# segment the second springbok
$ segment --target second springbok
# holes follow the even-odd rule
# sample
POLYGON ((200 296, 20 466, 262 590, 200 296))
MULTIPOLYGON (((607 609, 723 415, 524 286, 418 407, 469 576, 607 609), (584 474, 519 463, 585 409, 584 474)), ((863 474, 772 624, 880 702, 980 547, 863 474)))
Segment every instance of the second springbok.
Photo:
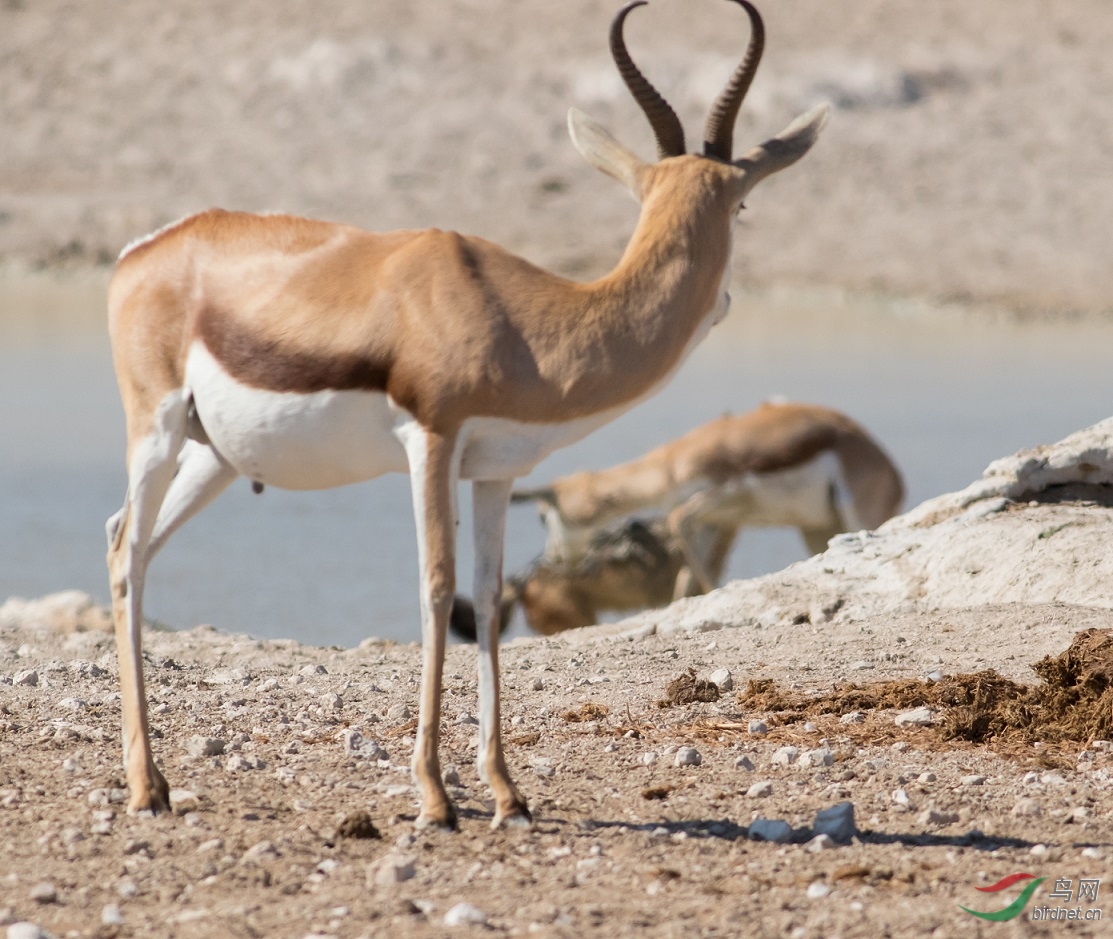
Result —
POLYGON ((722 558, 712 568, 708 559, 719 556, 724 538, 729 546, 741 527, 797 527, 810 553, 824 551, 830 538, 844 531, 875 528, 897 513, 905 495, 901 475, 886 453, 857 423, 837 411, 810 404, 768 402, 748 413, 718 418, 627 463, 603 470, 579 472, 556 480, 546 487, 513 493, 514 501, 536 501, 547 529, 546 559, 578 562, 599 531, 630 515, 659 516, 667 519, 667 531, 687 560, 673 587, 674 598, 706 592, 716 587, 722 558))
POLYGON ((554 450, 596 429, 660 388, 727 310, 732 223, 752 187, 807 153, 825 120, 826 107, 815 109, 763 144, 733 160, 731 141, 736 114, 758 64, 764 36, 758 11, 741 0, 753 27, 747 52, 709 113, 703 154, 686 154, 680 121, 626 53, 622 25, 638 0, 619 11, 611 26, 611 49, 620 73, 654 130, 661 158, 647 164, 578 110, 568 116, 572 140, 587 162, 626 185, 640 203, 640 216, 628 246, 612 273, 590 283, 573 282, 546 272, 483 239, 435 229, 372 234, 352 227, 286 216, 210 211, 190 217, 124 250, 109 288, 109 323, 115 365, 126 416, 128 488, 124 508, 108 522, 108 560, 121 680, 125 762, 131 811, 168 809, 168 787, 151 750, 141 657, 142 598, 147 565, 168 536, 241 474, 254 482, 292 489, 317 489, 364 481, 395 470, 410 475, 418 542, 423 662, 413 773, 422 795, 418 826, 456 827, 456 815, 442 782, 438 752, 445 634, 454 593, 457 481, 473 484, 480 726, 477 767, 496 797, 493 825, 530 823, 530 813, 506 766, 501 736, 497 643, 504 520, 512 483, 554 450))

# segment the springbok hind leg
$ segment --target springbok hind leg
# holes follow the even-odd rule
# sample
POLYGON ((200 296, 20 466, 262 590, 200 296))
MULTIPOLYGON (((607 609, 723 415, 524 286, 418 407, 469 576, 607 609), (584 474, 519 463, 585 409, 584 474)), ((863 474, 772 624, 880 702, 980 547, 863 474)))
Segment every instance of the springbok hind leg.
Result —
POLYGON ((141 633, 142 623, 142 600, 150 541, 159 510, 174 475, 177 457, 186 433, 187 395, 176 390, 160 402, 148 432, 131 447, 128 470, 128 491, 123 511, 109 522, 110 543, 107 560, 109 571, 122 700, 124 761, 130 793, 128 812, 168 810, 170 788, 156 766, 152 753, 142 667, 141 633))
POLYGON ((490 786, 495 796, 496 807, 492 827, 529 825, 532 819, 526 802, 510 778, 502 747, 498 653, 504 529, 511 481, 475 481, 473 490, 475 561, 474 602, 478 648, 478 682, 480 721, 477 765, 481 779, 490 786))
POLYGON ((447 628, 454 597, 456 512, 454 498, 457 475, 457 460, 454 439, 422 429, 410 428, 402 437, 409 464, 417 537, 420 578, 420 600, 422 624, 423 664, 418 724, 412 768, 422 794, 422 808, 416 824, 420 828, 436 827, 450 830, 456 827, 456 813, 446 793, 440 771, 439 746, 443 668, 447 628))

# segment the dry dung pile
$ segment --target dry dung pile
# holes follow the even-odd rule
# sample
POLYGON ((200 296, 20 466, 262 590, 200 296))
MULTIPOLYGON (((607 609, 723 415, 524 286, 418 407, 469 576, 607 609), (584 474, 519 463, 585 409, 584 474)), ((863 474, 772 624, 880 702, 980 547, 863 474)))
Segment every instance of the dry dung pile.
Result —
POLYGON ((658 707, 663 708, 694 703, 708 703, 718 700, 721 694, 719 687, 709 680, 698 678, 695 669, 691 669, 673 680, 666 686, 666 697, 658 702, 658 707))
POLYGON ((1113 737, 1113 630, 1090 629, 1076 634, 1068 649, 1056 656, 1048 656, 1031 666, 1042 681, 1036 685, 1024 685, 1004 677, 994 670, 945 677, 936 682, 908 679, 862 684, 850 683, 818 695, 782 689, 771 680, 751 680, 737 698, 747 710, 773 713, 783 725, 822 715, 926 706, 943 710, 935 727, 945 739, 981 743, 991 741, 1027 743, 1083 743, 1113 737))

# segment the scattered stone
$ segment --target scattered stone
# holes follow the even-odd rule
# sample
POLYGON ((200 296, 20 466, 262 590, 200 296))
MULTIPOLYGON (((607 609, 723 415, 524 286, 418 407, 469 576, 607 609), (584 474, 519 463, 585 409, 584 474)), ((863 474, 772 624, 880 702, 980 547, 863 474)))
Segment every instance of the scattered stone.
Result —
POLYGON ((265 768, 265 762, 258 758, 244 755, 235 752, 225 763, 225 769, 231 772, 235 772, 260 769, 265 768))
POLYGON ((753 719, 748 722, 747 732, 752 735, 759 735, 759 736, 767 734, 768 728, 766 722, 758 719, 753 719))
POLYGON ((149 849, 149 841, 138 839, 129 839, 126 843, 123 850, 123 855, 133 855, 145 852, 149 849))
POLYGON ((796 762, 799 754, 799 749, 794 746, 783 746, 776 751, 771 758, 771 762, 776 765, 790 765, 796 762))
POLYGON ((902 753, 908 751, 910 748, 910 744, 906 741, 901 740, 894 743, 891 747, 893 751, 902 753))
POLYGON ((1104 856, 1103 852, 1097 847, 1090 846, 1082 849, 1081 856, 1088 859, 1097 860, 1102 860, 1104 856))
POLYGON ((543 679, 539 676, 533 678, 531 686, 533 691, 540 691, 544 690, 545 686, 543 679))
POLYGON ((734 763, 735 768, 742 769, 748 771, 753 771, 756 767, 752 760, 746 755, 744 754, 737 757, 734 763))
POLYGON ((349 728, 342 732, 341 739, 344 751, 360 759, 371 761, 389 759, 387 752, 375 741, 364 737, 360 730, 353 728, 349 728))
POLYGON ((808 733, 817 733, 817 727, 814 723, 809 721, 804 723, 804 731, 808 733))
POLYGON ((199 806, 200 802, 199 796, 191 790, 185 789, 171 789, 169 795, 171 805, 177 814, 184 814, 195 809, 199 806))
POLYGON ((1084 806, 1075 806, 1068 811, 1064 819, 1065 823, 1069 824, 1083 821, 1090 816, 1089 810, 1084 806))
POLYGON ((929 707, 924 706, 907 711, 897 715, 894 722, 898 726, 930 726, 934 721, 935 711, 929 707))
POLYGON ((939 827, 958 822, 960 817, 958 813, 944 811, 933 809, 927 809, 920 814, 919 819, 920 824, 926 827, 939 827))
POLYGON ((462 711, 457 716, 454 723, 461 726, 466 725, 478 725, 479 720, 466 711, 462 711))
POLYGON ((242 862, 247 863, 260 863, 280 857, 280 853, 272 842, 267 839, 256 844, 247 850, 242 857, 242 862))
POLYGON ((478 926, 486 926, 488 922, 487 914, 478 908, 470 904, 462 902, 457 904, 447 911, 443 921, 445 926, 452 927, 473 925, 478 926))
POLYGON ((107 904, 102 908, 101 920, 102 924, 108 926, 118 926, 123 925, 124 919, 120 907, 116 904, 107 904))
POLYGON ((13 685, 18 686, 34 687, 38 685, 39 679, 39 675, 37 671, 33 669, 29 669, 16 672, 13 678, 13 685))
POLYGON ((794 833, 791 825, 786 821, 779 819, 767 819, 759 817, 752 821, 748 829, 748 836, 751 840, 785 844, 791 841, 794 833))
POLYGON ((677 749, 675 760, 675 766, 697 766, 701 764, 702 758, 699 752, 695 748, 684 746, 677 749))
POLYGON ((53 935, 36 924, 28 922, 19 922, 8 926, 7 933, 7 939, 54 939, 53 935))
POLYGON ((315 665, 306 665, 299 670, 298 674, 307 678, 328 674, 327 668, 322 665, 319 664, 315 665))
POLYGON ((386 716, 387 720, 404 722, 412 719, 412 713, 409 707, 403 703, 399 703, 389 707, 386 716))
POLYGON ((1040 857, 1046 856, 1049 852, 1049 849, 1047 845, 1041 843, 1035 845, 1031 848, 1029 853, 1035 856, 1040 857))
POLYGON ((250 683, 251 677, 247 671, 239 666, 231 668, 216 668, 205 678, 205 683, 211 685, 246 685, 250 683))
POLYGON ((555 768, 550 763, 539 761, 533 764, 532 768, 534 773, 540 777, 545 778, 553 778, 556 772, 555 768))
POLYGON ((89 804, 94 806, 121 803, 125 801, 127 797, 126 790, 115 788, 97 788, 88 792, 87 796, 87 800, 89 804))
POLYGON ((873 670, 875 667, 874 663, 864 660, 860 660, 851 663, 850 668, 852 670, 873 670))
POLYGON ((912 802, 906 790, 902 788, 898 788, 892 792, 891 797, 892 800, 895 804, 908 807, 912 802))
POLYGON ((981 786, 985 784, 987 778, 983 775, 975 774, 961 776, 960 783, 965 786, 981 786))
POLYGON ((265 680, 259 687, 259 692, 268 693, 274 691, 279 687, 279 683, 277 679, 272 677, 265 680))
POLYGON ((62 708, 73 711, 79 711, 87 709, 87 702, 81 699, 72 697, 67 697, 59 700, 58 705, 62 708))
POLYGON ((340 710, 343 706, 343 702, 340 696, 335 693, 330 692, 321 696, 318 701, 320 707, 326 711, 331 711, 340 710))
POLYGON ((412 879, 416 873, 415 863, 413 858, 392 854, 387 854, 370 866, 368 879, 374 885, 387 887, 396 885, 412 879))
POLYGON ((57 901, 57 891, 54 885, 49 882, 41 882, 32 888, 29 895, 31 900, 37 903, 44 904, 49 904, 57 901))
POLYGON ((337 829, 337 835, 342 838, 363 839, 374 839, 381 838, 381 833, 374 824, 369 813, 363 810, 356 810, 345 816, 340 823, 337 829))
POLYGON ((647 766, 655 764, 659 758, 659 754, 655 751, 647 751, 642 753, 639 759, 642 764, 647 766))
POLYGON ((840 724, 859 724, 865 722, 865 714, 860 711, 852 711, 840 716, 840 724))
POLYGON ((800 765, 813 767, 830 766, 834 764, 834 754, 830 749, 822 748, 813 749, 805 752, 800 757, 800 765))
POLYGON ((725 668, 720 668, 711 672, 708 679, 718 687, 720 691, 724 693, 733 690, 734 684, 731 672, 725 668))
POLYGON ((837 844, 848 844, 853 838, 857 832, 854 815, 854 804, 849 801, 844 801, 819 811, 816 815, 812 829, 815 834, 828 834, 837 844))
POLYGON ((759 781, 750 786, 746 793, 749 798, 759 798, 771 796, 774 789, 772 781, 759 781))
POLYGON ((1012 816, 1023 817, 1037 817, 1042 815, 1042 809, 1038 802, 1032 798, 1020 798, 1011 810, 1012 816))
POLYGON ((931 783, 937 780, 936 774, 930 771, 925 771, 918 776, 918 781, 922 783, 931 783))
POLYGON ((820 833, 808 841, 805 845, 805 849, 810 852, 817 853, 821 851, 838 848, 838 845, 830 835, 826 833, 820 833))
POLYGON ((806 896, 810 899, 819 899, 827 896, 832 891, 832 887, 828 884, 822 881, 815 881, 810 884, 806 890, 806 896))
POLYGON ((221 739, 197 735, 186 739, 186 751, 192 757, 205 757, 221 755, 225 750, 226 742, 221 739))

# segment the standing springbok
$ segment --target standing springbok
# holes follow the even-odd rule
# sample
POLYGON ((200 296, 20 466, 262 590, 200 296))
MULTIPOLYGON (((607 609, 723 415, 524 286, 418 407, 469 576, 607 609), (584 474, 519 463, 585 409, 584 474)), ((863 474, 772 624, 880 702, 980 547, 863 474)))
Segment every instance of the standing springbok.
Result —
POLYGON ((837 411, 809 404, 767 402, 749 413, 720 417, 627 463, 603 470, 580 472, 558 479, 545 488, 512 493, 513 501, 537 501, 547 529, 546 559, 577 562, 599 531, 632 514, 667 516, 667 533, 676 540, 688 563, 675 581, 674 598, 708 591, 716 587, 719 574, 708 565, 725 536, 728 546, 742 527, 790 526, 798 528, 810 553, 824 551, 830 538, 843 531, 877 527, 897 512, 905 494, 901 475, 884 451, 857 423, 837 411))
POLYGON ((578 110, 568 114, 572 141, 588 162, 626 185, 642 205, 636 229, 615 270, 593 283, 574 283, 546 272, 483 239, 434 229, 373 234, 346 226, 291 217, 210 211, 192 216, 124 250, 109 288, 109 321, 116 371, 126 414, 128 488, 124 509, 108 522, 108 559, 121 679, 124 744, 130 811, 167 809, 168 787, 151 753, 141 658, 142 597, 147 563, 169 535, 241 474, 258 483, 293 489, 326 488, 367 480, 392 471, 410 473, 418 540, 423 666, 413 771, 423 796, 418 826, 455 827, 456 816, 441 780, 438 749, 443 659, 454 581, 457 480, 473 482, 480 726, 477 767, 496 797, 493 825, 530 823, 528 806, 508 774, 500 735, 497 620, 505 515, 512 482, 554 449, 577 440, 659 389, 726 310, 732 222, 754 184, 795 162, 814 144, 827 108, 816 108, 737 160, 731 160, 732 126, 764 47, 761 19, 748 0, 739 0, 753 24, 748 50, 709 114, 703 155, 687 155, 678 117, 632 62, 623 40, 623 20, 642 0, 620 9, 610 28, 611 50, 625 82, 654 129, 660 160, 646 164, 578 110))

